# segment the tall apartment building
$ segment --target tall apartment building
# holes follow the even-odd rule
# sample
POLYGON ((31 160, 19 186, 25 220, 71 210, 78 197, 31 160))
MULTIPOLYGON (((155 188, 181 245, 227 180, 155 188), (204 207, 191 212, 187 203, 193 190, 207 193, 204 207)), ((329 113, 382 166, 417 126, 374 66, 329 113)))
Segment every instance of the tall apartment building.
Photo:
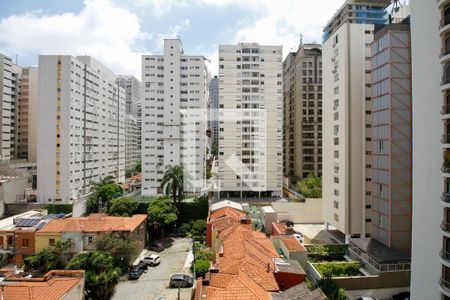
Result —
POLYGON ((413 105, 413 174, 412 253, 411 290, 412 299, 450 299, 450 212, 450 201, 449 192, 450 172, 448 158, 450 144, 448 139, 450 114, 449 104, 450 74, 450 1, 445 0, 437 1, 411 1, 411 34, 413 105))
POLYGON ((125 90, 126 106, 126 114, 134 117, 137 124, 138 130, 138 134, 137 147, 140 157, 141 145, 141 137, 142 115, 142 100, 143 94, 142 83, 137 79, 133 76, 129 75, 119 75, 117 79, 118 85, 125 90))
POLYGON ((412 108, 410 32, 409 17, 401 24, 389 24, 376 32, 372 46, 372 136, 371 158, 370 163, 371 167, 367 169, 371 177, 371 202, 365 203, 372 205, 372 215, 366 217, 372 219, 372 237, 388 247, 397 249, 409 254, 411 247, 411 215, 412 193, 412 108))
POLYGON ((25 159, 31 162, 36 162, 37 140, 38 96, 38 67, 27 67, 25 68, 13 65, 13 72, 16 82, 16 96, 14 109, 15 111, 14 145, 14 157, 20 159, 25 159))
POLYGON ((167 166, 181 165, 188 179, 184 188, 185 192, 200 193, 204 185, 204 172, 207 141, 207 118, 209 73, 205 64, 205 58, 199 55, 193 56, 184 54, 181 41, 177 39, 164 39, 164 53, 160 55, 144 55, 142 59, 142 80, 144 87, 144 98, 142 105, 142 195, 153 195, 162 193, 160 182, 167 166))
POLYGON ((283 167, 284 175, 294 179, 307 177, 309 173, 320 177, 322 173, 322 52, 320 44, 304 44, 299 46, 297 52, 290 52, 283 63, 283 100, 284 120, 283 124, 284 142, 283 167))
POLYGON ((219 135, 219 116, 218 112, 219 106, 219 80, 218 76, 214 76, 210 81, 209 90, 209 98, 210 96, 209 105, 209 122, 211 133, 211 144, 218 147, 219 135))
POLYGON ((219 45, 219 127, 219 165, 220 197, 235 198, 261 198, 282 197, 282 117, 282 47, 261 45, 254 43, 240 43, 236 45, 219 45))
POLYGON ((118 183, 125 180, 125 91, 117 85, 115 74, 107 68, 89 56, 82 56, 74 57, 66 55, 40 55, 39 60, 39 106, 37 164, 38 186, 37 196, 40 203, 69 203, 89 191, 90 182, 98 180, 106 176, 113 176, 118 183))
POLYGON ((133 115, 127 114, 125 117, 125 169, 131 169, 135 167, 137 162, 141 159, 140 154, 138 147, 138 141, 140 138, 140 131, 136 119, 133 115))
POLYGON ((13 153, 14 149, 11 145, 12 138, 11 137, 11 131, 14 132, 14 128, 11 124, 11 118, 14 111, 13 108, 13 100, 15 96, 15 83, 13 83, 12 60, 8 57, 2 54, 0 54, 0 106, 2 112, 0 120, 0 160, 10 160, 11 157, 11 153, 13 153))
POLYGON ((366 196, 371 196, 370 185, 370 175, 366 171, 366 167, 370 167, 371 131, 371 45, 374 35, 375 24, 384 24, 386 20, 385 7, 390 4, 390 0, 347 0, 325 27, 324 31, 323 58, 323 192, 323 217, 327 225, 331 224, 346 235, 346 242, 351 237, 364 237, 370 233, 370 225, 371 205, 366 202, 366 196))

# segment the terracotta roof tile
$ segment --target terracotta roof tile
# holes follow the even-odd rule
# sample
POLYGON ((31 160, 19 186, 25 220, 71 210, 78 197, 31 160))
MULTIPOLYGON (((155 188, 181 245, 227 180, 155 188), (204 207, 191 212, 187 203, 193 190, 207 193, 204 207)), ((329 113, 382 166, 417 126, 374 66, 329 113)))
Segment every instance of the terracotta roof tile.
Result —
POLYGON ((273 222, 272 225, 272 226, 276 228, 279 234, 282 235, 287 234, 288 228, 284 223, 277 223, 273 222))
POLYGON ((108 216, 101 214, 92 214, 87 217, 76 217, 64 219, 54 219, 49 221, 39 232, 66 232, 75 231, 90 232, 113 231, 134 231, 140 224, 146 220, 147 216, 143 214, 135 215, 131 217, 118 217, 108 216))
POLYGON ((307 251, 303 245, 293 236, 281 236, 281 239, 284 244, 289 251, 292 252, 305 252, 307 251))
POLYGON ((225 217, 230 217, 238 221, 243 217, 246 216, 246 213, 242 211, 229 207, 225 207, 215 211, 210 214, 209 220, 213 220, 225 217))

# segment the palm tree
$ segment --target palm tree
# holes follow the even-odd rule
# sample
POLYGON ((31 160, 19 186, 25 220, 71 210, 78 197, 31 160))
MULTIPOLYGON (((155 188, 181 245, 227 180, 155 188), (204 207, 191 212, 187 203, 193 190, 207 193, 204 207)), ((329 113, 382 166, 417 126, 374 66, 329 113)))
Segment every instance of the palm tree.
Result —
POLYGON ((161 181, 161 187, 165 192, 166 195, 172 195, 172 200, 175 205, 177 205, 181 202, 184 191, 184 172, 182 167, 178 165, 174 166, 168 165, 161 181))
POLYGON ((101 179, 97 182, 91 181, 90 184, 91 190, 97 190, 101 187, 105 185, 115 183, 114 178, 113 176, 105 176, 107 177, 99 178, 101 179))

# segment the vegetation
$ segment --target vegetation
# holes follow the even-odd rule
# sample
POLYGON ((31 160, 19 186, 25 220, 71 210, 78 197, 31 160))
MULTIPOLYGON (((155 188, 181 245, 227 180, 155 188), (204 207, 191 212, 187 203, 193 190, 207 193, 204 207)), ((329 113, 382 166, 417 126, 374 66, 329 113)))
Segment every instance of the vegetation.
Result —
POLYGON ((218 144, 214 143, 211 148, 211 154, 217 157, 218 155, 218 144))
POLYGON ((208 179, 212 178, 212 167, 208 164, 206 167, 206 179, 208 179))
POLYGON ((85 290, 87 294, 86 299, 92 298, 101 300, 110 298, 113 294, 115 286, 118 283, 121 272, 121 268, 114 265, 112 255, 101 251, 93 251, 91 252, 83 252, 74 257, 68 264, 65 269, 74 270, 85 270, 85 290))
POLYGON ((341 277, 354 276, 358 276, 362 274, 359 270, 361 267, 360 263, 356 262, 328 262, 326 263, 318 263, 312 264, 316 269, 322 276, 341 277))
POLYGON ((120 197, 122 198, 117 198, 112 200, 108 209, 108 215, 115 216, 120 216, 129 217, 136 213, 138 206, 140 205, 131 198, 127 197, 120 197))
MULTIPOLYGON (((201 277, 200 276, 204 278, 204 275, 209 271, 212 258, 212 252, 208 250, 204 250, 200 249, 198 246, 194 247, 195 259, 195 274, 197 277, 201 277)), ((190 268, 193 270, 194 265, 190 268)))
POLYGON ((195 198, 193 202, 181 202, 178 207, 179 211, 178 220, 180 224, 186 223, 190 223, 192 220, 196 220, 201 219, 206 220, 208 213, 208 196, 201 196, 195 198))
POLYGON ((305 179, 301 180, 297 183, 297 187, 300 193, 301 194, 306 198, 322 198, 322 178, 318 177, 313 174, 309 174, 305 179))
POLYGON ((134 169, 136 173, 141 173, 141 162, 139 159, 136 163, 135 167, 134 169))
POLYGON ((139 160, 135 163, 137 164, 133 167, 125 170, 125 177, 128 178, 129 178, 135 174, 140 173, 141 173, 141 161, 139 160))
POLYGON ((169 165, 166 170, 161 181, 161 187, 165 192, 166 195, 171 195, 172 197, 173 204, 178 207, 182 200, 184 191, 184 172, 182 167, 178 165, 174 166, 169 165))
POLYGON ((335 261, 345 261, 345 256, 347 252, 348 245, 320 245, 316 244, 314 245, 304 245, 308 252, 308 260, 312 262, 335 261))
POLYGON ((338 287, 330 275, 329 277, 329 275, 317 281, 317 287, 321 288, 323 292, 324 292, 328 299, 333 300, 346 300, 348 299, 346 295, 345 294, 345 290, 341 288, 338 287))
POLYGON ((56 242, 54 247, 41 250, 35 255, 27 257, 24 261, 24 270, 28 272, 34 272, 41 275, 51 270, 56 269, 64 269, 65 262, 67 258, 68 250, 73 246, 73 242, 69 240, 63 242, 59 241, 56 242))
POLYGON ((189 223, 183 223, 179 228, 178 233, 192 238, 196 241, 200 242, 204 242, 206 237, 206 220, 202 219, 198 219, 194 221, 192 221, 189 223))
POLYGON ((72 213, 73 208, 72 204, 47 204, 49 205, 45 205, 44 210, 45 208, 48 212, 48 214, 55 214, 62 213, 67 214, 72 213))
POLYGON ((133 263, 134 259, 138 256, 139 252, 139 246, 137 242, 131 238, 129 234, 111 233, 106 233, 99 236, 96 240, 96 249, 100 251, 104 251, 112 256, 113 264, 121 269, 121 273, 123 274, 127 272, 129 266, 133 263))
POLYGON ((119 197, 123 195, 123 190, 119 185, 114 182, 114 178, 111 176, 107 176, 102 179, 98 182, 91 182, 91 188, 92 194, 88 199, 86 203, 86 214, 102 212, 106 210, 109 205, 111 200, 119 197))
POLYGON ((162 232, 162 236, 164 237, 164 227, 172 224, 176 222, 178 218, 177 215, 177 209, 169 199, 165 198, 157 198, 150 203, 148 207, 148 222, 152 225, 154 229, 161 228, 162 232))

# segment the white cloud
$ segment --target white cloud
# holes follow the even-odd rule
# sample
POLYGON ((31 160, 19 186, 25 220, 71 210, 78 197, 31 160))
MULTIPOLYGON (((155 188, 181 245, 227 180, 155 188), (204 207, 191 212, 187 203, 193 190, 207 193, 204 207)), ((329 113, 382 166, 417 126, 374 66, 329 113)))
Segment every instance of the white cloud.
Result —
POLYGON ((189 30, 190 26, 190 21, 189 19, 185 19, 184 21, 179 24, 170 27, 167 33, 161 34, 163 33, 158 34, 157 43, 157 45, 158 49, 162 49, 164 45, 164 39, 166 39, 177 38, 181 32, 189 30))
POLYGON ((84 7, 78 14, 70 13, 55 15, 46 15, 41 10, 18 15, 12 15, 0 20, 0 43, 6 46, 1 51, 20 56, 30 56, 42 54, 56 54, 89 55, 100 59, 100 61, 117 73, 126 74, 132 74, 139 78, 141 61, 140 54, 144 49, 137 49, 137 42, 151 38, 149 34, 141 31, 139 19, 125 8, 119 7, 108 0, 85 0, 84 7))
POLYGON ((122 4, 131 4, 136 7, 138 8, 142 8, 151 7, 151 12, 154 16, 158 16, 158 17, 168 12, 177 7, 187 7, 188 5, 188 1, 186 0, 130 0, 125 3, 122 2, 122 4))

